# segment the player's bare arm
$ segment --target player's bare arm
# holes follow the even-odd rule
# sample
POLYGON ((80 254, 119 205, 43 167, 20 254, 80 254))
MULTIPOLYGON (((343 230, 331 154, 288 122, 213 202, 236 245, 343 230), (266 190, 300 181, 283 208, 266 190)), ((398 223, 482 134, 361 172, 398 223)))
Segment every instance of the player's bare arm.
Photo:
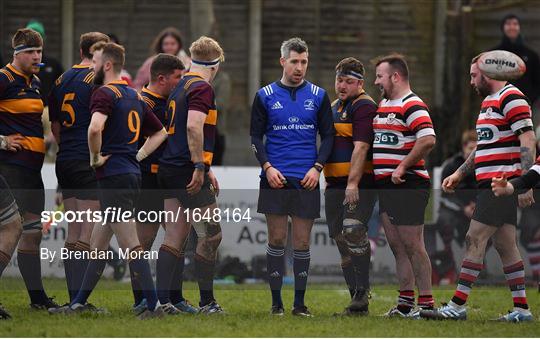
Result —
POLYGON ((196 166, 191 182, 187 187, 188 194, 194 194, 199 191, 204 181, 204 168, 199 168, 197 164, 203 164, 203 144, 204 136, 203 132, 204 124, 207 115, 201 112, 189 109, 187 121, 187 139, 192 161, 196 166))
POLYGON ((392 182, 395 184, 399 184, 404 182, 406 180, 402 179, 407 169, 413 166, 421 160, 425 158, 433 148, 435 146, 436 140, 435 136, 429 135, 419 138, 416 142, 410 153, 406 156, 400 164, 392 174, 392 182))
MULTIPOLYGON (((522 173, 524 173, 530 169, 533 165, 536 157, 536 142, 535 135, 533 131, 528 131, 519 135, 520 145, 520 153, 522 173)), ((534 202, 533 192, 534 191, 530 190, 525 193, 518 195, 519 206, 523 208, 532 205, 534 202)))
POLYGON ((347 185, 345 193, 345 198, 344 203, 354 204, 358 202, 359 198, 358 186, 362 177, 364 167, 365 163, 366 157, 371 146, 367 143, 359 141, 354 141, 354 148, 351 157, 351 165, 348 178, 347 185))
POLYGON ((474 168, 474 164, 475 154, 476 150, 474 150, 460 167, 451 175, 443 180, 442 187, 443 190, 448 193, 453 193, 455 188, 461 181, 465 176, 473 172, 475 167, 474 168))
POLYGON ((107 115, 99 112, 94 112, 88 130, 88 142, 90 154, 90 162, 91 166, 95 168, 100 167, 107 161, 110 155, 102 156, 101 154, 102 136, 102 132, 105 126, 107 119, 107 115))

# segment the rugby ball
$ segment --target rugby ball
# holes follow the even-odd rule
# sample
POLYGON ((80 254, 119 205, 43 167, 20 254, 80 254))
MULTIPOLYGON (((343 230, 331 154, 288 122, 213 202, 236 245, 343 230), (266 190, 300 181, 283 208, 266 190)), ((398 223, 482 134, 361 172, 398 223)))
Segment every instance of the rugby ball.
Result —
POLYGON ((518 56, 512 52, 501 50, 493 50, 481 54, 477 62, 478 63, 478 67, 483 74, 492 79, 504 81, 518 79, 526 72, 526 66, 523 60, 518 56))

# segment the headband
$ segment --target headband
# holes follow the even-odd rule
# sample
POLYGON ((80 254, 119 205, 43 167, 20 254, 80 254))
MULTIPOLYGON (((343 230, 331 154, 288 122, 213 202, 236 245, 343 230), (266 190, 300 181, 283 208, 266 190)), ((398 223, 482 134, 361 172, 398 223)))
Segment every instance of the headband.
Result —
POLYGON ((191 61, 192 63, 202 67, 209 68, 216 66, 219 64, 222 58, 220 57, 211 61, 201 61, 193 59, 191 61))
POLYGON ((336 76, 339 76, 352 78, 358 80, 362 80, 364 79, 363 75, 357 72, 351 70, 347 72, 339 71, 336 72, 336 76))
POLYGON ((21 44, 14 47, 14 54, 16 55, 22 52, 38 50, 42 50, 42 46, 29 46, 22 44, 21 44))

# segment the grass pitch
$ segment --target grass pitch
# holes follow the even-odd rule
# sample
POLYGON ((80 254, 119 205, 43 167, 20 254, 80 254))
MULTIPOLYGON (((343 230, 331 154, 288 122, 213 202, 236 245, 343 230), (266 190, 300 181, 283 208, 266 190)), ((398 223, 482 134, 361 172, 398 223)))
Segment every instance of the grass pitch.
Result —
MULTIPOLYGON (((110 311, 110 315, 93 315, 89 314, 66 316, 59 315, 53 316, 41 311, 30 310, 26 293, 22 280, 3 277, 0 281, 0 300, 15 319, 0 322, 0 337, 7 337, 382 337, 538 337, 540 333, 540 322, 521 324, 495 323, 488 321, 511 308, 510 291, 505 287, 475 287, 469 302, 469 320, 462 322, 417 321, 401 319, 385 319, 378 316, 394 305, 397 295, 395 286, 385 285, 374 286, 369 316, 360 318, 335 318, 333 313, 341 310, 348 304, 349 296, 343 285, 324 285, 310 284, 306 296, 306 302, 315 317, 308 319, 292 317, 290 311, 293 295, 291 287, 287 286, 284 291, 284 300, 288 311, 284 317, 269 316, 270 298, 266 285, 231 285, 217 286, 216 298, 228 314, 212 316, 180 316, 140 321, 131 314, 132 295, 128 284, 103 279, 89 301, 98 306, 105 307, 110 311)), ((46 279, 45 285, 49 295, 55 295, 58 302, 62 303, 67 300, 64 280, 46 279)), ((529 303, 536 317, 540 314, 540 294, 531 287, 528 291, 529 303)), ((453 293, 453 287, 435 289, 436 303, 449 300, 453 293)), ((186 284, 184 296, 195 302, 198 298, 196 284, 186 284)))

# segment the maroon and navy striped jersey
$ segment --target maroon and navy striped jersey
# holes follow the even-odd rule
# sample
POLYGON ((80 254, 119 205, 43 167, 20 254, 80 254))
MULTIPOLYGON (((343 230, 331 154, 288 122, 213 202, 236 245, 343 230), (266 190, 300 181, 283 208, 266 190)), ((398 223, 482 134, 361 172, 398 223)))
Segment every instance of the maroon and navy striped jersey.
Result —
MULTIPOLYGON (((373 151, 373 162, 375 177, 376 180, 380 180, 390 176, 407 155, 411 152, 417 140, 422 137, 431 135, 435 136, 435 132, 432 124, 427 105, 415 94, 410 92, 401 98, 390 100, 384 99, 380 102, 376 115, 373 121, 374 136, 373 151)), ((425 167, 425 161, 423 159, 408 169, 407 173, 429 180, 429 175, 425 167)))
POLYGON ((128 86, 126 81, 121 80, 112 82, 101 87, 94 92, 91 99, 91 114, 98 112, 108 116, 102 135, 101 154, 111 156, 104 165, 96 169, 96 175, 98 179, 114 175, 131 173, 140 175, 140 168, 136 158, 140 136, 149 136, 163 129, 163 125, 148 107, 141 96, 132 88, 128 86))

